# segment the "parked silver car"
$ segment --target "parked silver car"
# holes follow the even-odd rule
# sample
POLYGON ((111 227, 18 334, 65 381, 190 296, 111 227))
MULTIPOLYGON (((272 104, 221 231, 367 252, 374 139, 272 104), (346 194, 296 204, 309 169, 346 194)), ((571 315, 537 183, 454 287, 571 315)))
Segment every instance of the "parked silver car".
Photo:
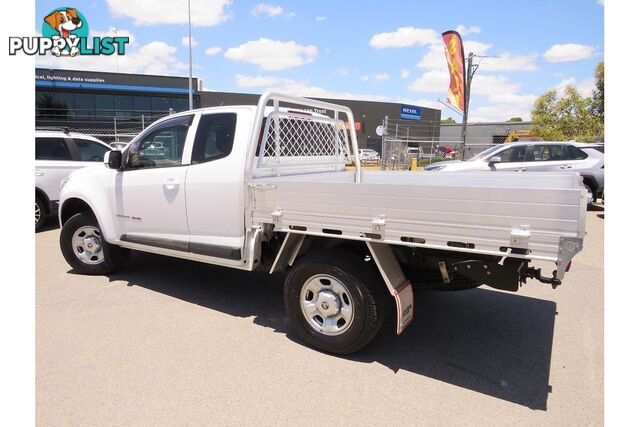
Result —
POLYGON ((491 171, 550 172, 577 172, 583 177, 583 181, 589 193, 590 200, 594 201, 604 193, 604 144, 590 144, 575 142, 529 141, 496 145, 489 148, 464 161, 459 160, 438 162, 425 167, 425 171, 478 171, 482 170, 491 171))

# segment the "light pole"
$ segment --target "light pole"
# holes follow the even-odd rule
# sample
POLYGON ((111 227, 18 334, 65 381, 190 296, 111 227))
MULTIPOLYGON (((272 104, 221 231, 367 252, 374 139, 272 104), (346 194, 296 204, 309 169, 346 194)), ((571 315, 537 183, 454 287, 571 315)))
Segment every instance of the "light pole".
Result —
POLYGON ((188 24, 189 28, 188 32, 189 42, 188 44, 189 48, 189 110, 193 110, 193 99, 192 76, 192 47, 191 24, 191 0, 188 0, 188 24))

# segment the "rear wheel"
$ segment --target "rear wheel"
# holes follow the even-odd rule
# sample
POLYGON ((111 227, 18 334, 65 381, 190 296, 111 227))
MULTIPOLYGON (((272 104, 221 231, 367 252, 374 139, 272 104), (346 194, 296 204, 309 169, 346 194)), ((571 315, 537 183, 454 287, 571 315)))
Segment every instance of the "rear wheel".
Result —
POLYGON ((40 197, 36 196, 35 203, 35 230, 38 231, 41 229, 45 219, 46 213, 46 208, 44 203, 40 197))
POLYGON ((63 225, 60 235, 60 247, 66 261, 73 269, 82 274, 93 275, 101 275, 110 273, 126 261, 129 251, 108 243, 103 239, 101 230, 94 216, 87 212, 81 212, 73 216, 63 225))
POLYGON ((343 250, 333 250, 313 253, 300 260, 287 276, 285 283, 285 304, 288 316, 298 333, 312 346, 327 352, 337 354, 348 354, 358 351, 372 340, 378 333, 384 320, 388 300, 384 294, 384 286, 373 262, 365 262, 363 257, 343 250))

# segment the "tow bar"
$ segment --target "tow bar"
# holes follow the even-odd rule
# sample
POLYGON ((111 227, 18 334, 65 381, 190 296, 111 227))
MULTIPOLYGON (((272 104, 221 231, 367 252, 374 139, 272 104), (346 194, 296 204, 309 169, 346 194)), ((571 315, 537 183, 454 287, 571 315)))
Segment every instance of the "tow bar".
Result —
POLYGON ((560 279, 557 278, 557 270, 553 270, 553 276, 549 277, 543 276, 541 272, 542 268, 537 268, 529 267, 525 272, 525 278, 532 278, 537 280, 545 284, 551 284, 552 288, 555 289, 562 283, 560 279))

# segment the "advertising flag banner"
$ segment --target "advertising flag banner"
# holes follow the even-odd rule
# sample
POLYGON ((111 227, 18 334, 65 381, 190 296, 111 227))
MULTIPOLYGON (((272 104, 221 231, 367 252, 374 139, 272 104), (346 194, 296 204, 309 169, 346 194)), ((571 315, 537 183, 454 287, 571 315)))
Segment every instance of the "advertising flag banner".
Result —
POLYGON ((463 112, 465 111, 465 99, 466 75, 463 44, 460 34, 456 31, 447 31, 442 34, 444 43, 444 47, 450 75, 450 81, 447 99, 449 103, 463 112))

